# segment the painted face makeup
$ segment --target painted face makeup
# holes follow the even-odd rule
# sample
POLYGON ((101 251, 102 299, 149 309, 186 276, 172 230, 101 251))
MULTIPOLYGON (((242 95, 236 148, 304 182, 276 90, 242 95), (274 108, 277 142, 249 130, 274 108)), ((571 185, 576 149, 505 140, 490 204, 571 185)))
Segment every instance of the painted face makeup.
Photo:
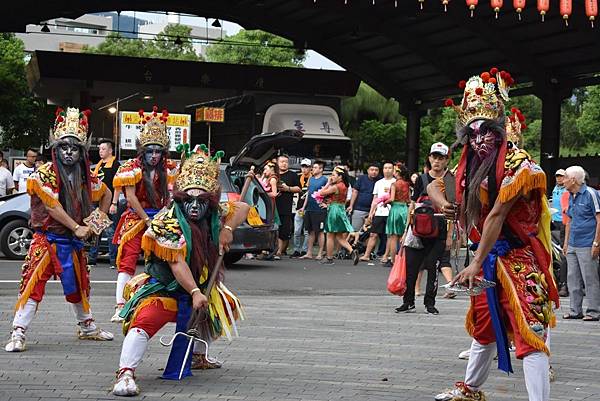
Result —
POLYGON ((186 192, 188 196, 183 202, 183 211, 188 219, 195 222, 199 221, 204 218, 207 212, 208 208, 208 201, 202 198, 203 191, 197 189, 193 189, 186 192))
POLYGON ((153 167, 157 166, 161 160, 163 151, 163 147, 159 145, 149 145, 145 147, 144 154, 144 159, 146 164, 153 167))
POLYGON ((469 142, 471 147, 477 155, 481 160, 485 159, 494 149, 497 145, 496 140, 496 133, 492 131, 480 131, 481 121, 477 121, 471 124, 472 131, 469 136, 469 142))
POLYGON ((72 166, 79 162, 81 155, 81 148, 74 138, 67 138, 58 145, 57 150, 57 154, 59 159, 63 165, 68 166, 72 166))

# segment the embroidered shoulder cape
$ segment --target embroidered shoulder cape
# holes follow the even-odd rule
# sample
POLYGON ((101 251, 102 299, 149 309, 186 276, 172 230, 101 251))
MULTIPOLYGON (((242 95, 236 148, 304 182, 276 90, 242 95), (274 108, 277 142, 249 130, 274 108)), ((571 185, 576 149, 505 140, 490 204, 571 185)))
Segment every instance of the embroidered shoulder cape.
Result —
MULTIPOLYGON (((140 158, 136 158, 130 159, 123 163, 118 169, 113 180, 113 185, 115 188, 129 186, 134 186, 142 180, 142 162, 140 158)), ((167 159, 165 163, 167 174, 167 181, 169 184, 173 184, 177 176, 177 163, 170 159, 167 159)))

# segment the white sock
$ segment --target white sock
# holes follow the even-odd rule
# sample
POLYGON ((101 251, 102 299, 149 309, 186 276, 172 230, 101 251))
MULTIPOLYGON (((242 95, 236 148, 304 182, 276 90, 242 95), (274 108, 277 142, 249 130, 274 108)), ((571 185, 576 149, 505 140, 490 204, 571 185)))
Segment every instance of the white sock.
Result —
POLYGON ((26 330, 31 323, 35 315, 37 308, 38 302, 31 299, 28 299, 26 303, 16 312, 13 321, 13 327, 21 327, 26 330))
POLYGON ((147 333, 142 329, 134 327, 129 330, 123 342, 122 350, 119 365, 120 369, 126 368, 135 369, 140 363, 147 348, 149 337, 147 333))
POLYGON ((525 379, 525 382, 529 397, 529 401, 550 401, 549 361, 549 357, 543 352, 534 352, 524 357, 523 362, 523 367, 525 379))
POLYGON ((84 312, 82 303, 80 301, 79 303, 71 304, 77 320, 80 324, 81 328, 84 332, 91 332, 97 329, 92 317, 91 308, 88 312, 84 312), (88 324, 82 324, 86 322, 88 324))
POLYGON ((116 288, 116 303, 119 304, 124 304, 125 300, 123 296, 124 289, 126 284, 132 277, 132 276, 126 273, 122 272, 118 273, 116 288))
POLYGON ((477 391, 484 384, 488 377, 489 373, 496 351, 496 343, 493 343, 485 345, 481 344, 474 339, 471 344, 470 353, 465 376, 465 382, 472 390, 477 391))

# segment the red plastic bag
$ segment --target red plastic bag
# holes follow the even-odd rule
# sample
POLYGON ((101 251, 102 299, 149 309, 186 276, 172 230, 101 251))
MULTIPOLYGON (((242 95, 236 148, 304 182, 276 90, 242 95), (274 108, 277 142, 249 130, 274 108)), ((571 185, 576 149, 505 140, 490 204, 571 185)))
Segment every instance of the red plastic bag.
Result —
POLYGON ((405 253, 404 246, 402 246, 396 257, 392 268, 389 275, 387 283, 387 288, 389 292, 395 295, 401 296, 405 294, 406 288, 406 258, 405 253))

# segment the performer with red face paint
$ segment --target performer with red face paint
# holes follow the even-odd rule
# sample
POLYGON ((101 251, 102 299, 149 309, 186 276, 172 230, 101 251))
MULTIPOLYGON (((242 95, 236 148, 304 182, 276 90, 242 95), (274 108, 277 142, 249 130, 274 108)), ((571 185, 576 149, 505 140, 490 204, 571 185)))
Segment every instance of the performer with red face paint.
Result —
POLYGON ((497 352, 499 369, 512 373, 512 369, 508 347, 510 338, 516 346, 516 357, 523 360, 523 368, 530 401, 548 401, 550 397, 548 329, 556 323, 551 302, 558 306, 559 298, 551 271, 550 214, 546 195, 546 175, 526 152, 517 146, 522 120, 520 114, 511 116, 507 126, 503 101, 508 101, 508 88, 513 80, 509 73, 493 69, 466 81, 462 103, 456 107, 450 102, 446 102, 458 112, 458 145, 462 146, 462 153, 456 176, 456 205, 445 201, 443 181, 437 180, 429 185, 428 192, 432 199, 448 218, 459 221, 462 229, 473 243, 475 255, 466 268, 455 277, 452 284, 461 283, 471 288, 478 287, 484 279, 496 285, 471 298, 471 306, 466 319, 466 329, 473 338, 464 382, 456 383, 455 388, 437 395, 435 400, 454 401, 486 400, 481 388, 487 379, 492 362, 497 352))
MULTIPOLYGON (((142 251, 141 246, 143 235, 155 214, 169 202, 169 190, 168 186, 174 182, 176 175, 176 164, 167 158, 169 153, 169 138, 167 132, 168 111, 164 109, 159 116, 155 105, 152 113, 146 113, 142 110, 139 111, 142 130, 137 141, 138 156, 123 163, 119 168, 113 180, 114 191, 122 190, 128 202, 129 208, 123 213, 116 229, 113 242, 118 245, 118 250, 116 262, 118 271, 116 290, 116 303, 115 312, 110 321, 114 322, 124 321, 119 315, 125 303, 123 292, 125 285, 135 274, 137 261, 142 251)), ((116 205, 116 199, 113 199, 113 205, 116 205)))

